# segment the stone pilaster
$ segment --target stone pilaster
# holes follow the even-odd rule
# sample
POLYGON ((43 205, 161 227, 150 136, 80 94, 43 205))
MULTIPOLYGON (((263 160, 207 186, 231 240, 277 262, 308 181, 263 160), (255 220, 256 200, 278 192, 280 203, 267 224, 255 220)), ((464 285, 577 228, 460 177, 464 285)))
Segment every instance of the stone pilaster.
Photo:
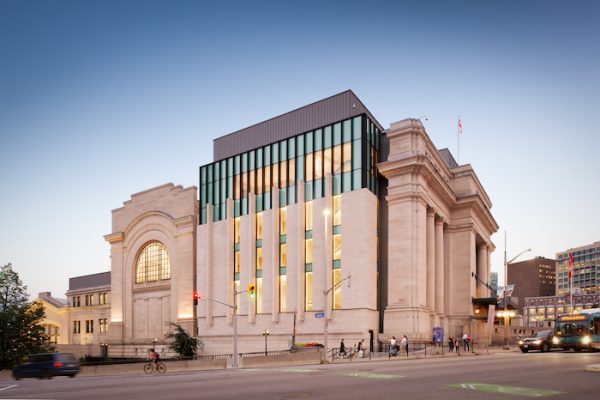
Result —
POLYGON ((435 279, 436 294, 435 299, 435 308, 438 314, 445 314, 445 309, 444 301, 445 295, 445 281, 444 250, 444 234, 443 232, 444 222, 442 218, 437 218, 435 222, 435 268, 436 272, 435 279))
POLYGON ((477 251, 478 249, 477 264, 477 274, 478 278, 477 283, 477 297, 489 297, 489 291, 485 285, 488 281, 488 247, 486 243, 478 244, 477 251))
POLYGON ((435 260, 435 212, 430 208, 427 212, 426 235, 426 248, 427 262, 426 279, 427 283, 426 287, 427 295, 427 307, 431 310, 435 310, 435 281, 436 277, 435 260))

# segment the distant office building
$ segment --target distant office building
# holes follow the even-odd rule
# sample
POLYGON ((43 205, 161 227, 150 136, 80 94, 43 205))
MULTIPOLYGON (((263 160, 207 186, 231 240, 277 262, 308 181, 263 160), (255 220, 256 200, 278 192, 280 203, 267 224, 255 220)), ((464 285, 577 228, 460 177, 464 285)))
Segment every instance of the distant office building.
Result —
POLYGON ((552 296, 555 294, 555 260, 549 259, 542 257, 537 257, 530 260, 509 264, 507 266, 507 279, 509 285, 514 285, 512 296, 513 303, 522 304, 523 299, 527 297, 552 296))
POLYGON ((583 294, 600 292, 600 274, 597 279, 596 271, 600 272, 600 242, 594 242, 594 243, 560 252, 556 254, 557 268, 556 294, 561 295, 569 293, 570 284, 568 276, 569 268, 569 253, 573 252, 573 285, 574 293, 579 293, 583 294))
POLYGON ((498 292, 498 272, 491 272, 490 279, 490 292, 494 294, 498 292))
POLYGON ((523 316, 525 326, 546 327, 552 326, 553 321, 560 315, 570 313, 574 310, 579 311, 586 309, 599 307, 600 297, 599 293, 594 294, 576 295, 573 296, 573 307, 571 307, 571 302, 570 295, 558 296, 528 297, 524 299, 523 316))

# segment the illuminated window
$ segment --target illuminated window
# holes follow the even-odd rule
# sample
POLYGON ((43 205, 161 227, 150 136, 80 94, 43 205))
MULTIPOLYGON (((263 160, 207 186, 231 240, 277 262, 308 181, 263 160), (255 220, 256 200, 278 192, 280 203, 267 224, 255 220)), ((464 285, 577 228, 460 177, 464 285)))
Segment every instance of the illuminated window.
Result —
POLYGON ((342 218, 341 209, 341 195, 339 195, 333 197, 333 224, 334 226, 341 225, 341 216, 342 218))
POLYGON ((341 260, 342 246, 342 235, 340 234, 335 234, 337 235, 333 235, 333 260, 341 260))
POLYGON ((332 308, 335 309, 341 309, 342 305, 341 304, 341 285, 339 283, 341 279, 341 269, 336 269, 334 270, 333 271, 333 284, 335 288, 333 292, 333 304, 332 308))
POLYGON ((170 279, 170 263, 168 254, 165 247, 160 242, 152 242, 143 249, 138 257, 136 265, 136 283, 152 282, 154 281, 170 279))
POLYGON ((234 253, 234 271, 235 273, 239 273, 240 271, 240 251, 238 250, 237 249, 234 253))
POLYGON ((313 310, 313 294, 312 279, 313 277, 312 272, 306 272, 305 275, 305 311, 309 311, 313 310))
POLYGON ((286 233, 286 222, 287 212, 286 207, 284 207, 280 209, 280 235, 285 235, 286 233))
POLYGON ((313 155, 312 153, 306 155, 306 160, 305 167, 306 173, 305 171, 306 182, 309 182, 313 180, 313 155))
POLYGON ((265 183, 264 186, 264 190, 265 192, 269 192, 271 189, 271 167, 272 166, 268 165, 264 167, 264 179, 265 183))
POLYGON ((323 172, 322 151, 316 151, 314 154, 315 164, 314 171, 315 175, 315 179, 321 179, 322 177, 323 172))
POLYGON ((313 229, 313 205, 312 201, 310 202, 305 203, 305 231, 309 231, 313 229))
POLYGON ((258 247, 256 250, 256 269, 258 270, 262 270, 263 260, 263 251, 262 247, 258 247))
POLYGON ((280 164, 281 171, 280 172, 280 188, 284 188, 288 186, 287 177, 287 163, 284 161, 283 160, 280 164))
POLYGON ((332 159, 331 160, 332 154, 332 150, 333 149, 329 148, 324 150, 323 156, 324 168, 324 173, 325 177, 328 173, 331 173, 332 159))
POLYGON ((338 145, 333 148, 333 174, 340 174, 341 172, 342 158, 342 145, 338 145))
POLYGON ((343 152, 342 150, 343 156, 343 172, 350 172, 352 168, 352 164, 351 162, 352 158, 351 147, 351 143, 349 142, 344 144, 343 145, 343 152))
POLYGON ((240 282, 239 280, 235 280, 234 283, 235 293, 237 293, 236 299, 237 309, 237 313, 239 316, 241 307, 240 306, 240 301, 241 297, 239 291, 240 293, 240 282))
POLYGON ((81 321, 73 321, 73 333, 75 334, 79 334, 81 331, 81 321))
POLYGON ((107 333, 107 329, 108 325, 107 320, 106 318, 102 319, 99 319, 99 332, 102 333, 107 333))
POLYGON ((310 265, 313 261, 313 239, 306 239, 305 242, 305 263, 310 265))
POLYGON ((294 186, 295 184, 295 173, 296 167, 295 169, 296 160, 291 158, 288 162, 288 182, 289 186, 294 186))
POLYGON ((108 293, 106 292, 104 292, 99 294, 99 304, 104 305, 104 304, 108 304, 108 293))
POLYGON ((279 277, 280 301, 280 312, 286 312, 286 298, 287 290, 286 279, 286 275, 280 275, 279 277))
POLYGON ((262 238, 262 221, 263 221, 262 217, 262 213, 258 213, 257 215, 256 213, 256 238, 257 240, 261 240, 262 238))
POLYGON ((274 186, 277 186, 275 185, 279 184, 279 163, 274 163, 272 166, 272 176, 273 174, 272 181, 274 186))
POLYGON ((234 219, 234 243, 240 243, 240 217, 238 217, 234 219))
POLYGON ((280 244, 280 267, 282 268, 287 266, 287 243, 284 243, 280 244))
POLYGON ((257 313, 261 313, 263 312, 262 307, 262 293, 263 295, 262 278, 260 277, 256 279, 256 311, 257 313))

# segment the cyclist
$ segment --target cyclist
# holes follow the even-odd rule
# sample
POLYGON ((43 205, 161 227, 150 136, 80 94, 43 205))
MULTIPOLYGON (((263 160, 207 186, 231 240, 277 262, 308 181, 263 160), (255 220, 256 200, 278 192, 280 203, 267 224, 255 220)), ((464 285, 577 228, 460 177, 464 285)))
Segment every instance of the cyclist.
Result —
POLYGON ((156 349, 150 349, 149 352, 149 359, 152 364, 153 362, 154 368, 156 368, 157 370, 160 356, 159 355, 155 350, 156 349))

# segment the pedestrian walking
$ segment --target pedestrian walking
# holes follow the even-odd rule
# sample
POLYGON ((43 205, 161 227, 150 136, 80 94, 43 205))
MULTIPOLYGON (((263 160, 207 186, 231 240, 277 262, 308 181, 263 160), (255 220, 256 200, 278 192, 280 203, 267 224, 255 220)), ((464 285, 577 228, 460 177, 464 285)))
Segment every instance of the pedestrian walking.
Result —
POLYGON ((457 338, 454 339, 454 344, 455 352, 457 352, 458 354, 459 348, 459 344, 460 346, 459 339, 457 338))
POLYGON ((464 333, 462 337, 463 345, 463 350, 466 352, 470 351, 469 350, 469 335, 466 333, 464 333))
POLYGON ((448 339, 448 342, 449 352, 454 352, 454 339, 451 335, 448 339))
POLYGON ((342 356, 346 356, 346 352, 345 348, 344 339, 341 339, 339 350, 339 355, 342 356))

